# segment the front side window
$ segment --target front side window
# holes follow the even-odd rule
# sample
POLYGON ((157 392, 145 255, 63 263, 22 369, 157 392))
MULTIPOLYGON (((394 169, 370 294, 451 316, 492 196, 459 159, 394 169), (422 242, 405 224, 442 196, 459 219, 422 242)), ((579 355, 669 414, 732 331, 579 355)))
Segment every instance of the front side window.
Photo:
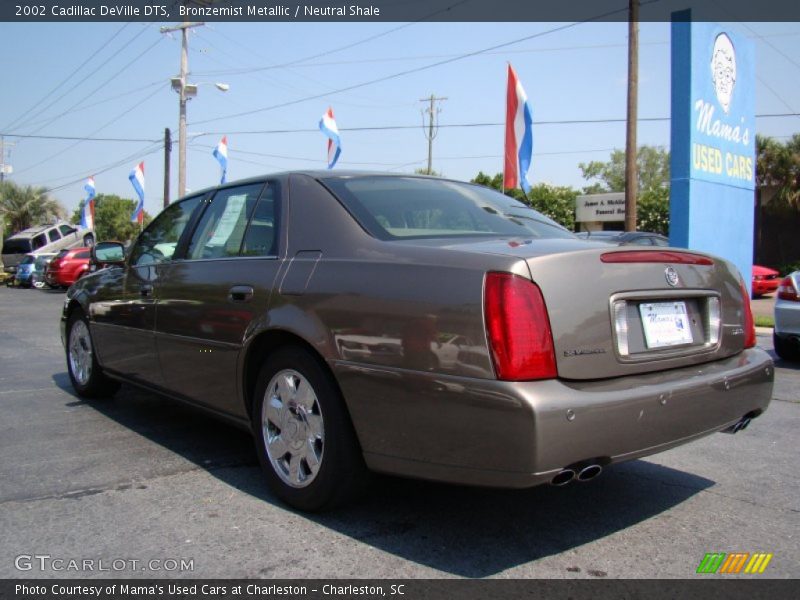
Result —
POLYGON ((135 266, 143 266, 161 263, 172 259, 180 239, 193 213, 200 203, 204 196, 200 195, 174 203, 162 211, 139 237, 131 254, 131 264, 135 266))
POLYGON ((493 190, 481 186, 440 179, 408 177, 370 176, 354 178, 346 177, 333 177, 322 180, 368 231, 377 238, 386 240, 416 238, 468 237, 574 238, 573 234, 547 217, 527 206, 493 190))
POLYGON ((32 239, 32 246, 33 250, 39 249, 48 244, 47 239, 44 233, 37 235, 32 239))
POLYGON ((187 255, 187 259, 207 259, 233 257, 239 255, 249 219, 264 187, 263 183, 221 189, 215 196, 199 221, 190 243, 187 255))
POLYGON ((62 236, 66 236, 71 234, 75 232, 77 230, 67 225, 63 224, 59 226, 60 233, 61 231, 62 236))

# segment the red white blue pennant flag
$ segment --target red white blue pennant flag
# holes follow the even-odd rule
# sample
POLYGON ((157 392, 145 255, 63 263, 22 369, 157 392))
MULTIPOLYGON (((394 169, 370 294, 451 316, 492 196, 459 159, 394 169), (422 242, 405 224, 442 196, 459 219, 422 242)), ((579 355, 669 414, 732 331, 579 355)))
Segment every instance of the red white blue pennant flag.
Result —
POLYGON ((338 160, 341 152, 341 146, 338 128, 335 121, 333 112, 330 106, 327 111, 322 117, 319 123, 319 127, 323 134, 328 137, 327 150, 327 157, 328 169, 332 169, 338 160))
POLYGON ((222 171, 221 174, 220 184, 224 184, 226 181, 228 162, 228 153, 227 136, 223 136, 218 144, 213 151, 213 155, 219 163, 222 171))
POLYGON ((527 193, 531 187, 526 177, 531 164, 533 144, 532 112, 528 102, 527 96, 512 66, 508 64, 508 71, 506 119, 504 162, 504 180, 503 189, 513 189, 520 187, 527 193))
POLYGON ((90 229, 94 228, 95 203, 94 199, 96 195, 95 181, 93 177, 89 177, 84 185, 84 189, 87 193, 87 197, 84 201, 83 209, 81 215, 81 227, 90 229))
POLYGON ((131 217, 131 221, 139 224, 143 224, 144 212, 145 183, 144 174, 144 162, 140 162, 131 172, 129 175, 129 179, 138 197, 138 203, 131 217))

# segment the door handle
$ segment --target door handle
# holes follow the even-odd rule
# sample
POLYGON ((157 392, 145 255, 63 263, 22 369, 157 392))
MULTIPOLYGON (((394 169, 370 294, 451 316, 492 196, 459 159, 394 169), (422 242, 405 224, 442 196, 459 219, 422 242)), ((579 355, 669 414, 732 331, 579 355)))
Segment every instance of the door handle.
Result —
POLYGON ((245 285, 237 285, 229 289, 229 300, 235 302, 249 302, 253 298, 254 292, 253 287, 245 285))
POLYGON ((140 295, 143 297, 148 297, 152 296, 153 290, 153 286, 150 284, 144 284, 140 286, 140 295))

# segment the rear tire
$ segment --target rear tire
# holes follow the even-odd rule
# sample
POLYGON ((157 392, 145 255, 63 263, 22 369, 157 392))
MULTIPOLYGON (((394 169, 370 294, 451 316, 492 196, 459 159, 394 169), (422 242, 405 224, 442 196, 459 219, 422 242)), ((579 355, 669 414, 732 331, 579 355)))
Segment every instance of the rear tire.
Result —
POLYGON ((800 361, 800 342, 785 338, 783 338, 773 333, 773 343, 776 354, 782 359, 789 361, 800 361))
POLYGON ((82 311, 76 309, 70 317, 67 324, 66 343, 66 354, 68 373, 73 387, 79 396, 86 398, 94 398, 112 396, 119 387, 119 383, 106 377, 98 363, 89 329, 88 321, 82 311))
POLYGON ((292 346, 281 349, 270 355, 259 373, 253 402, 252 421, 259 461, 271 491, 280 499, 291 506, 304 511, 318 511, 332 508, 349 500, 363 489, 367 476, 367 471, 355 433, 338 386, 316 356, 301 347, 292 346))
POLYGON ((84 247, 93 247, 95 239, 93 234, 88 234, 83 237, 83 243, 84 247))

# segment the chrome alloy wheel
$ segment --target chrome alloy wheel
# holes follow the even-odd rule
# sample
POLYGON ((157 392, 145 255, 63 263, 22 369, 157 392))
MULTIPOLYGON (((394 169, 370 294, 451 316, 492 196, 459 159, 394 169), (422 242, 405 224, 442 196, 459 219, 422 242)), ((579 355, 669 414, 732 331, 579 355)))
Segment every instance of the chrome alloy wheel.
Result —
POLYGON ((73 376, 79 385, 84 386, 88 384, 92 373, 92 367, 93 357, 92 344, 87 325, 83 320, 76 320, 73 325, 69 337, 69 362, 71 371, 73 376))
POLYGON ((308 380, 300 373, 291 369, 285 369, 278 372, 270 381, 266 389, 261 415, 262 433, 269 461, 274 471, 284 483, 295 488, 303 488, 312 483, 318 474, 323 459, 324 447, 324 428, 321 408, 315 392, 308 380))

